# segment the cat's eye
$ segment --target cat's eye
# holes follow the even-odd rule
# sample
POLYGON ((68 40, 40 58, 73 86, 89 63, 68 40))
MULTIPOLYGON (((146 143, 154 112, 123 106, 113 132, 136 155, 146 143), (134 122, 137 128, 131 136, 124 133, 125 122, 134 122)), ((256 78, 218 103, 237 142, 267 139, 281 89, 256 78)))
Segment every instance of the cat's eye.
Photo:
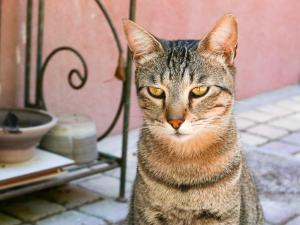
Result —
POLYGON ((209 89, 209 87, 203 86, 198 86, 200 87, 196 87, 191 90, 191 97, 197 98, 200 97, 204 96, 208 91, 209 89))
POLYGON ((148 87, 147 89, 149 93, 152 97, 159 98, 164 98, 165 95, 163 90, 159 88, 155 87, 148 87))

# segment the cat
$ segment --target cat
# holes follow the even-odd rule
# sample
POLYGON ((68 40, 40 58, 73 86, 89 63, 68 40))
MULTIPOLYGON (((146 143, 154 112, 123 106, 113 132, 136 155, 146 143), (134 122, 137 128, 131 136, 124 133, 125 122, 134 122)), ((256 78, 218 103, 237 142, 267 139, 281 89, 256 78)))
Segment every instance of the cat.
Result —
POLYGON ((139 105, 142 110, 144 119, 138 144, 138 157, 137 174, 134 184, 128 220, 128 225, 210 225, 214 224, 231 225, 263 225, 263 213, 258 199, 254 180, 245 162, 233 115, 235 70, 234 61, 236 53, 238 35, 236 18, 230 14, 226 14, 219 20, 211 31, 202 40, 181 40, 171 41, 159 39, 135 23, 129 20, 123 21, 126 38, 136 66, 135 77, 139 105))

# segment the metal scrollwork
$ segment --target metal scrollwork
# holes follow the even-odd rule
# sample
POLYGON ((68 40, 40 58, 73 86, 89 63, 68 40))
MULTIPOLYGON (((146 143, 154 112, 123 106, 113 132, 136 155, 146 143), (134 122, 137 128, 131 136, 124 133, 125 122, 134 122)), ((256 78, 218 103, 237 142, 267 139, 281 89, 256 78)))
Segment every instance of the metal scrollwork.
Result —
POLYGON ((84 86, 87 81, 88 75, 88 68, 86 63, 84 59, 80 53, 76 50, 70 47, 66 46, 62 46, 62 47, 57 48, 50 53, 45 60, 41 69, 40 74, 39 73, 40 78, 38 86, 38 90, 40 98, 38 103, 40 108, 46 109, 46 105, 44 100, 43 85, 44 77, 46 69, 49 63, 53 56, 60 52, 64 51, 68 51, 76 55, 79 59, 82 64, 83 68, 83 73, 79 71, 79 70, 75 68, 71 70, 68 74, 68 82, 71 87, 76 90, 80 89, 84 86), (78 84, 74 83, 75 77, 81 82, 78 84))
MULTIPOLYGON (((37 84, 36 88, 37 94, 36 104, 31 106, 38 108, 46 109, 46 105, 44 97, 44 78, 47 67, 52 58, 58 53, 64 51, 70 52, 78 57, 83 67, 83 71, 82 72, 75 68, 71 69, 68 74, 68 82, 71 87, 76 90, 83 88, 87 81, 88 77, 88 68, 86 63, 83 57, 78 51, 73 48, 67 46, 63 46, 55 49, 47 56, 44 62, 40 67, 37 73, 37 84)), ((112 33, 120 56, 122 57, 123 49, 118 34, 114 25, 106 9, 100 0, 95 0, 97 5, 103 14, 105 19, 107 22, 112 33)), ((124 102, 124 81, 122 85, 122 90, 117 110, 114 116, 112 121, 106 130, 98 137, 98 141, 99 141, 106 137, 113 129, 118 121, 123 110, 124 102)), ((40 10, 40 21, 39 25, 40 29, 39 41, 40 39, 40 48, 42 48, 42 41, 43 31, 42 27, 44 14, 43 11, 43 1, 41 1, 40 10)), ((29 6, 30 10, 32 6, 31 0, 27 3, 31 4, 29 6)), ((41 49, 39 52, 41 60, 41 49)), ((30 29, 28 33, 32 33, 30 29)), ((29 17, 32 14, 28 14, 29 17)), ((30 18, 31 22, 31 16, 30 18)))
MULTIPOLYGON (((78 57, 84 69, 81 71, 75 68, 70 70, 67 77, 68 83, 73 89, 78 90, 84 87, 87 81, 88 77, 88 68, 86 63, 84 59, 80 53, 72 47, 66 46, 59 47, 53 50, 45 59, 44 63, 42 63, 43 30, 44 16, 44 0, 39 0, 39 10, 38 33, 38 56, 37 69, 36 92, 36 100, 34 104, 31 104, 29 98, 29 91, 30 84, 29 80, 30 72, 30 60, 31 38, 31 28, 32 0, 28 0, 27 21, 27 30, 28 36, 27 45, 27 49, 26 53, 28 54, 26 64, 26 85, 27 87, 25 91, 25 102, 27 106, 44 109, 46 110, 46 105, 44 97, 44 78, 47 66, 53 57, 59 52, 66 51, 71 53, 78 57)), ((119 54, 119 58, 118 67, 122 65, 123 55, 122 57, 123 51, 120 40, 116 29, 107 10, 103 4, 100 0, 94 0, 106 20, 113 35, 117 49, 119 54)), ((124 100, 126 95, 125 86, 126 83, 123 79, 122 90, 117 110, 114 116, 112 121, 106 130, 98 137, 98 141, 99 141, 106 137, 113 129, 118 121, 123 110, 124 104, 124 100)), ((125 72, 125 68, 121 66, 120 68, 125 72)), ((132 1, 131 4, 135 4, 132 1)))
MULTIPOLYGON (((86 165, 74 165, 73 169, 67 168, 68 172, 66 176, 55 179, 33 184, 29 186, 23 186, 19 189, 14 189, 3 194, 1 194, 0 199, 17 196, 23 193, 28 193, 63 184, 76 179, 113 169, 114 168, 121 167, 119 193, 118 201, 126 201, 125 195, 126 175, 126 165, 129 122, 131 83, 131 70, 132 58, 128 47, 127 52, 126 60, 123 59, 123 51, 118 33, 106 8, 101 0, 94 0, 105 19, 112 33, 119 54, 117 67, 115 71, 115 77, 122 81, 122 91, 117 110, 109 126, 98 139, 99 142, 113 130, 123 111, 122 148, 121 157, 117 157, 111 154, 99 152, 97 161, 95 165, 109 164, 104 167, 98 167, 94 169, 80 171, 81 169, 90 167, 90 164, 86 165)), ((44 79, 47 67, 52 58, 59 52, 67 52, 76 56, 82 65, 82 69, 72 68, 68 72, 67 80, 69 85, 76 90, 83 88, 87 81, 88 77, 88 68, 84 59, 80 53, 72 47, 64 46, 59 47, 50 52, 43 62, 43 48, 44 30, 45 0, 27 0, 26 23, 26 32, 25 79, 24 102, 25 106, 32 108, 46 109, 44 97, 44 79), (31 70, 32 32, 32 28, 33 6, 38 5, 37 32, 36 45, 37 43, 35 82, 31 82, 32 71, 31 70), (35 93, 35 97, 31 100, 31 85, 35 93)), ((135 10, 136 0, 129 0, 129 19, 134 21, 135 17, 135 10)))

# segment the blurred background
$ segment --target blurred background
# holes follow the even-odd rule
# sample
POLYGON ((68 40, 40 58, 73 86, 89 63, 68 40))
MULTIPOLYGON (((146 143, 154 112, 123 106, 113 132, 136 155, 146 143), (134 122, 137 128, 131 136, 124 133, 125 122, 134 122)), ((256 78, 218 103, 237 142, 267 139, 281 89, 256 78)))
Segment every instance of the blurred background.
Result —
MULTIPOLYGON (((168 39, 199 39, 205 35, 222 15, 229 12, 233 13, 238 18, 239 26, 239 42, 236 61, 237 70, 236 83, 236 93, 238 99, 242 99, 299 82, 300 78, 300 16, 299 12, 300 2, 296 0, 242 0, 205 1, 193 0, 184 1, 176 0, 145 0, 136 2, 136 22, 143 26, 158 37, 168 39)), ((95 6, 95 1, 79 0, 47 0, 45 4, 45 21, 43 51, 44 56, 57 46, 66 45, 73 46, 81 52, 87 62, 89 70, 89 77, 86 85, 80 92, 72 91, 67 82, 67 74, 71 65, 80 69, 82 68, 77 58, 67 53, 61 53, 53 59, 47 69, 45 77, 45 98, 50 112, 76 112, 90 115, 96 122, 99 133, 103 131, 109 124, 117 108, 121 90, 121 82, 113 77, 117 62, 118 55, 112 34, 101 12, 95 6)), ((2 0, 1 55, 1 81, 0 107, 22 106, 24 89, 24 46, 26 38, 25 18, 26 1, 20 0, 2 0)), ((118 31, 124 48, 126 47, 121 20, 128 17, 128 9, 129 1, 125 0, 119 1, 104 0, 103 2, 107 8, 118 31)), ((141 116, 136 102, 135 89, 132 87, 130 128, 137 128, 141 123, 141 116)), ((120 123, 112 133, 120 133, 121 129, 120 123)), ((33 30, 37 27, 36 17, 33 17, 33 30)), ((33 50, 37 44, 33 39, 33 50)), ((36 62, 33 58, 32 63, 34 68, 36 62)))

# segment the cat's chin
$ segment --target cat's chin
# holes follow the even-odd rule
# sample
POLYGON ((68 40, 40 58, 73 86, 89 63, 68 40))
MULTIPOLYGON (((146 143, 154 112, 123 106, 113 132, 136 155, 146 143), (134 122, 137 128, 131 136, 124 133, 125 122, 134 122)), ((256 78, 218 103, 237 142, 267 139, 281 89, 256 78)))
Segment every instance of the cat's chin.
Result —
POLYGON ((170 135, 170 136, 172 139, 173 140, 180 142, 184 142, 189 140, 194 136, 190 134, 175 133, 173 134, 170 135))

